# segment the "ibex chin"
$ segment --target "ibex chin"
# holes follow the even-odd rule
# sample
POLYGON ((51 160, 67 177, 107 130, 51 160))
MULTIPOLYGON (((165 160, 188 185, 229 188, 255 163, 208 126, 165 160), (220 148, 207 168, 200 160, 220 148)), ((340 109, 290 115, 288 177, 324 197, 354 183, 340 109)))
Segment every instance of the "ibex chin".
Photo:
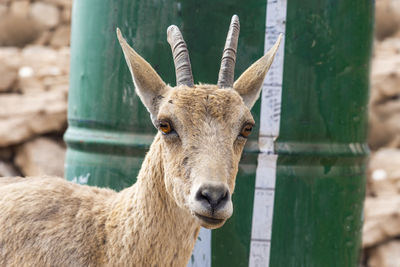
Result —
POLYGON ((259 96, 261 86, 279 45, 280 37, 270 51, 251 66, 234 82, 234 69, 239 31, 239 20, 235 14, 232 19, 225 46, 217 85, 200 84, 194 85, 187 48, 179 29, 175 25, 167 29, 168 41, 171 46, 176 70, 177 87, 172 87, 164 83, 152 67, 130 47, 117 28, 117 35, 130 70, 137 93, 149 112, 153 123, 158 132, 145 159, 135 184, 119 192, 100 188, 74 184, 59 178, 0 178, 0 266, 185 266, 189 260, 201 226, 212 229, 221 227, 233 213, 232 198, 239 161, 244 146, 254 124, 250 110, 259 96))

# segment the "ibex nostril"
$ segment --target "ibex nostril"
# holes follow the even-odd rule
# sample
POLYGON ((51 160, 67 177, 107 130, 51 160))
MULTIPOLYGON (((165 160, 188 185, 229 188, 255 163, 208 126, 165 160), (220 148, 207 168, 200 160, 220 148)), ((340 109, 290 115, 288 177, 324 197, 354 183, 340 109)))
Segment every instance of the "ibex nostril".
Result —
POLYGON ((228 200, 229 196, 229 191, 226 191, 224 195, 222 196, 222 200, 228 200))
POLYGON ((196 200, 200 202, 204 205, 211 208, 213 210, 217 209, 223 206, 229 199, 229 191, 224 185, 218 186, 211 185, 207 185, 205 186, 200 187, 196 194, 196 200))

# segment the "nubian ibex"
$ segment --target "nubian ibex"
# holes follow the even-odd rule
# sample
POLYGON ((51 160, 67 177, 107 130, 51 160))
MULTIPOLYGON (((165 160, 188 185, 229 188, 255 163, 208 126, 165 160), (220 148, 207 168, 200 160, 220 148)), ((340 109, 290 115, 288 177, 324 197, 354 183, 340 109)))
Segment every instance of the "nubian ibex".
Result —
POLYGON ((279 45, 280 37, 270 51, 251 66, 234 83, 234 70, 239 30, 239 20, 235 14, 232 19, 225 46, 217 85, 194 85, 187 47, 177 26, 170 26, 167 31, 168 41, 171 45, 176 71, 176 88, 167 85, 147 62, 130 47, 117 28, 117 35, 130 70, 137 93, 151 115, 151 119, 158 132, 145 159, 135 184, 117 193, 111 190, 70 183, 60 178, 0 178, 0 266, 186 266, 197 238, 201 226, 212 229, 221 227, 232 214, 233 208, 231 198, 234 190, 239 161, 244 146, 254 124, 250 110, 259 96, 263 81, 279 45))

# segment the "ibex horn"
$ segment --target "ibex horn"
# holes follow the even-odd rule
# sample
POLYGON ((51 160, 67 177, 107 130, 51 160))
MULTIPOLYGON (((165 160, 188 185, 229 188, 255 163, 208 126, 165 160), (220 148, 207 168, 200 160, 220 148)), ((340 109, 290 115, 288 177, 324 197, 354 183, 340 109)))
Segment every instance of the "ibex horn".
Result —
POLYGON ((167 30, 167 39, 169 44, 170 44, 173 56, 176 73, 176 82, 177 86, 182 85, 186 85, 192 88, 194 84, 189 56, 187 46, 180 31, 176 25, 170 25, 167 30))
POLYGON ((219 73, 218 82, 217 84, 219 88, 223 88, 232 87, 234 82, 234 73, 236 58, 238 39, 240 30, 240 26, 239 19, 237 15, 233 15, 227 37, 225 45, 221 62, 221 65, 219 73))

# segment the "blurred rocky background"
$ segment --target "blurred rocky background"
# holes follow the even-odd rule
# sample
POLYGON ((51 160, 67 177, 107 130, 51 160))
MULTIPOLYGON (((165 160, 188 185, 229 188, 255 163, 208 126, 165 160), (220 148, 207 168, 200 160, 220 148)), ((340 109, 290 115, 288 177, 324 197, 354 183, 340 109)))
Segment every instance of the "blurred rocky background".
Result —
MULTIPOLYGON (((29 176, 42 174, 62 176, 65 148, 62 137, 67 125, 67 99, 68 87, 70 28, 72 0, 0 0, 0 176, 29 176)), ((361 267, 400 267, 400 0, 376 0, 376 24, 371 77, 369 139, 371 154, 368 175, 367 193, 364 214, 365 220, 363 232, 363 255, 361 267)))
POLYGON ((0 176, 29 176, 42 174, 62 176, 65 150, 65 146, 62 140, 62 136, 67 126, 67 102, 70 46, 70 31, 72 0, 0 0, 0 176))
POLYGON ((375 35, 371 74, 371 86, 369 106, 369 137, 368 142, 371 149, 371 153, 368 171, 367 194, 365 203, 363 237, 363 259, 362 266, 375 267, 400 267, 400 261, 400 0, 376 0, 375 23, 375 35))

